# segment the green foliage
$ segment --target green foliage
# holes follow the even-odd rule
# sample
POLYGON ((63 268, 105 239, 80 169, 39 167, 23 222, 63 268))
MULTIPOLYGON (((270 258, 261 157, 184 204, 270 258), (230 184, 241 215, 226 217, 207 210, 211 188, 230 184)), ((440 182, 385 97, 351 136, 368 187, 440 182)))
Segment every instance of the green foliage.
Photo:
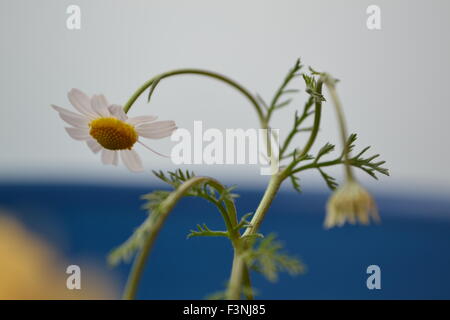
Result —
POLYGON ((326 101, 326 100, 322 94, 320 93, 319 86, 318 82, 314 76, 315 75, 308 76, 307 74, 303 74, 303 78, 305 82, 306 86, 306 92, 313 98, 314 102, 317 102, 326 101))
MULTIPOLYGON (((285 253, 281 244, 272 233, 266 237, 252 229, 249 218, 253 213, 247 213, 238 220, 234 200, 238 195, 233 192, 235 187, 224 187, 216 181, 205 177, 188 182, 195 177, 194 172, 179 170, 172 171, 153 171, 154 175, 174 190, 156 190, 141 197, 147 201, 143 207, 149 212, 148 217, 135 231, 128 240, 112 252, 109 257, 109 263, 114 264, 128 260, 143 246, 148 249, 171 209, 182 196, 188 196, 202 198, 215 205, 225 219, 226 231, 211 230, 206 224, 198 224, 186 237, 226 237, 230 239, 238 258, 242 255, 248 268, 261 273, 270 281, 277 281, 280 272, 284 271, 294 275, 305 272, 305 267, 300 260, 285 253), (248 231, 241 234, 242 228, 248 231)), ((258 95, 254 96, 238 84, 217 74, 199 70, 182 70, 177 73, 199 73, 227 82, 249 97, 256 109, 263 128, 270 128, 270 121, 273 113, 289 105, 292 101, 292 95, 300 90, 289 88, 295 78, 302 76, 308 97, 301 112, 295 111, 292 127, 282 144, 279 151, 280 160, 290 159, 287 166, 281 166, 281 173, 273 176, 280 184, 284 179, 289 178, 295 191, 301 192, 299 172, 309 169, 317 169, 329 189, 335 189, 338 185, 335 178, 325 172, 323 168, 343 164, 359 168, 377 180, 377 174, 389 175, 389 171, 384 167, 385 161, 380 161, 378 154, 371 156, 365 156, 370 147, 363 148, 355 157, 350 155, 355 150, 356 134, 351 135, 344 142, 343 151, 333 159, 326 160, 335 150, 335 145, 328 143, 321 147, 315 156, 311 151, 320 128, 322 102, 326 101, 322 93, 322 86, 327 87, 338 111, 340 104, 335 91, 335 85, 338 80, 325 73, 318 72, 310 67, 309 74, 299 72, 303 67, 299 58, 285 77, 268 104, 258 95), (297 147, 290 149, 291 142, 300 132, 311 132, 303 150, 297 147), (314 116, 314 123, 308 125, 311 116, 314 116)), ((140 93, 148 88, 148 102, 164 74, 146 83, 140 93)), ((240 286, 241 293, 251 298, 253 292, 246 269, 245 283, 240 286)), ((264 213, 277 191, 264 195, 258 211, 262 206, 264 213)), ((232 275, 231 297, 238 295, 239 288, 235 280, 240 277, 232 275)), ((225 299, 227 290, 208 297, 214 299, 225 299)), ((340 116, 342 137, 346 136, 345 125, 340 116)), ((259 214, 253 219, 257 221, 254 226, 259 225, 264 214, 259 214)), ((346 173, 351 174, 350 169, 346 173)))
POLYGON ((320 159, 323 156, 330 153, 335 150, 335 145, 329 144, 331 143, 326 143, 319 151, 316 156, 314 160, 314 163, 317 163, 320 159))
POLYGON ((314 159, 314 158, 315 157, 310 154, 298 155, 298 149, 296 149, 292 157, 293 161, 297 163, 304 161, 306 161, 314 159))
POLYGON ((283 247, 282 243, 277 240, 275 234, 270 234, 270 235, 258 241, 255 246, 246 253, 246 264, 252 269, 264 275, 268 280, 273 282, 277 281, 279 272, 287 272, 291 275, 295 275, 304 273, 306 268, 301 261, 294 257, 292 257, 282 251, 283 247))
POLYGON ((312 97, 310 97, 305 104, 301 115, 298 114, 298 111, 295 111, 294 117, 294 121, 293 126, 289 133, 280 150, 280 158, 283 159, 290 157, 293 153, 286 155, 284 155, 291 141, 294 136, 301 132, 310 131, 312 130, 312 127, 305 128, 301 128, 302 124, 315 112, 311 109, 314 104, 314 101, 312 97))
POLYGON ((325 181, 328 187, 332 190, 336 189, 338 185, 335 178, 329 175, 322 170, 323 169, 318 168, 318 170, 322 177, 325 181))
MULTIPOLYGON (((385 161, 373 161, 378 158, 379 158, 380 154, 376 154, 365 158, 363 156, 370 148, 370 146, 367 146, 355 156, 349 158, 349 164, 355 167, 359 168, 374 178, 378 179, 376 172, 384 175, 389 176, 389 170, 382 165, 386 163, 385 161)), ((347 144, 349 152, 354 149, 354 143, 357 138, 357 134, 351 134, 347 141, 347 144)))
MULTIPOLYGON (((302 161, 306 161, 314 159, 313 155, 307 154, 306 154, 302 156, 297 156, 298 151, 297 149, 293 152, 292 156, 293 162, 299 163, 302 161)), ((300 177, 296 176, 294 172, 292 172, 289 176, 292 185, 294 189, 295 190, 300 193, 302 192, 301 186, 299 180, 300 182, 300 177)))
POLYGON ((241 229, 246 228, 251 226, 250 221, 248 221, 248 218, 254 214, 251 212, 242 216, 239 222, 234 228, 234 230, 239 231, 241 229))
POLYGON ((151 212, 156 210, 159 209, 160 204, 169 196, 171 192, 169 191, 161 190, 157 190, 155 191, 141 196, 141 199, 146 200, 148 201, 143 205, 143 209, 145 209, 151 212))
MULTIPOLYGON (((306 91, 310 96, 304 105, 303 110, 300 116, 297 110, 294 115, 294 121, 292 129, 289 132, 287 136, 280 149, 280 157, 282 160, 288 158, 292 155, 296 155, 292 152, 287 155, 285 154, 292 140, 298 133, 302 132, 313 131, 313 129, 318 129, 313 126, 304 128, 301 127, 308 118, 316 112, 312 108, 315 104, 319 104, 323 101, 326 101, 322 94, 322 84, 317 81, 315 77, 317 73, 313 72, 311 75, 301 74, 304 80, 306 88, 306 91)), ((293 162, 299 162, 294 157, 293 162)), ((291 177, 291 181, 295 181, 295 178, 291 177)), ((293 184, 295 189, 297 184, 293 184)), ((301 159, 302 161, 307 159, 301 159)))
MULTIPOLYGON (((160 214, 165 202, 172 192, 164 190, 156 190, 141 197, 147 202, 143 206, 149 213, 147 218, 124 243, 110 253, 108 260, 111 265, 115 265, 121 262, 127 262, 132 258, 136 251, 140 249, 149 235, 154 232, 154 228, 160 221, 160 214)), ((203 198, 217 206, 222 212, 226 211, 221 202, 226 199, 232 200, 238 196, 232 192, 235 187, 226 188, 220 193, 207 182, 192 187, 185 196, 190 196, 203 198)), ((164 182, 171 186, 175 190, 181 186, 182 184, 195 176, 194 172, 184 171, 180 170, 166 172, 167 174, 162 171, 153 171, 154 175, 164 182)), ((220 231, 212 231, 206 225, 198 226, 198 231, 192 230, 188 237, 201 236, 228 236, 228 232, 220 231)))
POLYGON ((299 182, 299 177, 294 174, 291 174, 289 177, 292 185, 295 190, 300 193, 302 192, 301 186, 299 182))
MULTIPOLYGON (((331 153, 335 150, 335 146, 333 144, 327 143, 320 149, 315 157, 312 157, 313 161, 311 163, 295 168, 289 176, 295 190, 299 191, 300 187, 298 181, 298 177, 295 177, 295 174, 306 169, 317 169, 328 187, 333 190, 338 186, 335 178, 326 173, 323 169, 323 167, 338 165, 345 163, 345 153, 349 154, 348 161, 350 165, 360 169, 367 173, 374 178, 377 179, 376 173, 380 173, 388 176, 389 172, 388 169, 382 166, 386 161, 373 161, 379 157, 378 154, 364 158, 364 154, 368 151, 370 147, 366 147, 355 156, 351 157, 350 154, 354 149, 357 138, 357 134, 351 134, 347 140, 342 153, 335 159, 328 161, 320 161, 325 156, 331 153)), ((312 158, 307 156, 306 160, 310 160, 312 158)))
POLYGON ((154 226, 159 218, 159 210, 155 210, 150 213, 149 217, 133 232, 133 233, 125 242, 111 252, 108 257, 108 263, 113 266, 117 265, 121 262, 129 262, 136 252, 138 250, 143 246, 145 241, 147 237, 152 231, 154 226))
POLYGON ((197 223, 197 230, 190 230, 190 232, 187 237, 188 239, 194 237, 202 237, 206 236, 213 237, 229 237, 229 235, 227 231, 213 231, 208 228, 206 224, 201 225, 197 223))
MULTIPOLYGON (((186 196, 199 197, 207 200, 215 204, 219 203, 225 199, 232 200, 240 196, 232 192, 236 187, 234 186, 229 187, 220 193, 213 187, 207 182, 206 182, 190 189, 186 196)), ((153 171, 154 175, 164 182, 176 189, 183 183, 192 178, 195 177, 195 173, 179 169, 175 171, 168 171, 166 175, 163 171, 153 171)), ((149 194, 143 197, 148 198, 149 194)))
MULTIPOLYGON (((210 236, 215 237, 219 236, 228 237, 229 239, 230 236, 228 231, 213 231, 208 228, 205 223, 201 225, 197 224, 197 230, 190 230, 190 232, 187 237, 188 238, 202 236, 210 236)), ((250 221, 248 221, 248 218, 254 213, 248 213, 241 217, 241 218, 239 222, 234 226, 233 230, 238 231, 247 228, 251 226, 250 221)), ((262 234, 258 233, 245 237, 254 238, 262 238, 263 236, 262 234)))
POLYGON ((187 170, 185 171, 178 169, 179 170, 172 171, 168 171, 166 175, 162 170, 158 171, 152 170, 153 174, 162 181, 168 184, 174 188, 175 189, 179 187, 180 185, 188 180, 193 177, 195 177, 195 173, 187 170))
POLYGON ((147 102, 149 103, 153 94, 153 93, 160 81, 160 79, 157 79, 153 81, 149 89, 148 97, 147 98, 147 102))
MULTIPOLYGON (((269 234, 267 237, 253 240, 249 242, 250 247, 244 252, 244 256, 245 262, 249 269, 261 274, 267 279, 272 282, 277 282, 280 272, 286 272, 293 276, 304 273, 306 271, 306 267, 298 258, 288 255, 283 249, 283 244, 277 240, 275 234, 269 234)), ((226 295, 227 290, 225 290, 216 292, 205 297, 210 300, 222 300, 227 298, 226 295)), ((244 296, 253 296, 257 294, 254 288, 243 285, 241 289, 244 296)))
POLYGON ((286 98, 283 100, 284 97, 291 94, 299 92, 299 90, 295 89, 288 89, 288 86, 293 79, 301 75, 299 72, 302 67, 300 59, 298 59, 293 67, 291 68, 278 89, 277 90, 272 99, 270 105, 267 105, 261 97, 257 97, 259 101, 260 101, 267 112, 266 119, 267 123, 269 121, 273 112, 282 108, 290 104, 293 98, 286 98))
POLYGON ((314 111, 312 110, 311 109, 314 104, 314 100, 311 96, 306 102, 303 108, 303 111, 301 116, 298 115, 298 111, 295 112, 294 121, 294 126, 297 130, 298 131, 301 124, 310 116, 314 114, 314 111))
MULTIPOLYGON (((313 163, 317 164, 322 157, 334 151, 335 147, 335 145, 328 143, 326 143, 319 151, 316 156, 313 162, 313 163)), ((326 185, 332 190, 336 189, 338 185, 335 178, 331 176, 326 173, 319 167, 318 166, 318 170, 322 177, 325 181, 326 185)))

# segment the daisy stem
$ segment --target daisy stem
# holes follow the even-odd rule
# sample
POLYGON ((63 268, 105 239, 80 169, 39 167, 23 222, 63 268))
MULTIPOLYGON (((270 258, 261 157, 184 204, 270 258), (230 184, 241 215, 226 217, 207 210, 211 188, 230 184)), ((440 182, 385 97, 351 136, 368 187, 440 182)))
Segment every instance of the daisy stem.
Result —
MULTIPOLYGON (((245 88, 235 81, 225 76, 215 72, 198 69, 180 69, 163 73, 152 78, 147 81, 140 87, 136 91, 128 100, 123 109, 126 114, 144 91, 153 86, 152 91, 157 83, 163 79, 173 76, 185 74, 191 74, 205 76, 224 82, 237 90, 247 98, 253 106, 263 129, 268 129, 268 121, 264 114, 260 105, 253 95, 245 88)), ((240 248, 240 235, 238 230, 236 235, 230 235, 235 251, 235 257, 234 262, 239 263, 237 268, 233 262, 232 274, 237 272, 239 275, 239 281, 234 286, 229 294, 235 296, 237 292, 240 296, 241 288, 241 281, 243 280, 247 287, 247 298, 252 299, 249 273, 244 261, 239 252, 240 248)), ((149 237, 135 262, 125 291, 124 298, 129 299, 134 298, 142 270, 156 235, 149 237)), ((236 212, 234 209, 234 214, 236 217, 236 212)), ((230 233, 235 231, 229 231, 230 233)), ((235 277, 232 275, 232 279, 235 277)))
MULTIPOLYGON (((205 76, 221 81, 236 89, 248 99, 257 113, 262 129, 268 129, 268 119, 266 118, 260 105, 253 95, 241 85, 233 80, 221 74, 205 70, 197 69, 180 69, 163 73, 152 78, 147 81, 140 87, 136 91, 129 99, 123 108, 126 114, 135 102, 145 90, 150 88, 151 92, 162 79, 177 75, 190 74, 205 76)), ((247 298, 252 299, 250 279, 246 264, 241 254, 242 241, 238 230, 234 230, 234 225, 226 224, 235 250, 235 257, 232 270, 232 280, 237 276, 233 274, 237 274, 238 281, 234 283, 229 290, 227 296, 233 296, 240 295, 242 280, 247 287, 247 298)), ((157 233, 165 219, 159 219, 160 223, 156 232, 152 232, 141 251, 137 257, 133 266, 127 285, 124 296, 125 299, 131 299, 135 296, 138 284, 144 265, 157 233)), ((236 211, 234 208, 233 219, 232 224, 237 224, 236 211)), ((166 215, 171 211, 169 209, 166 215)))
MULTIPOLYGON (((262 223, 269 208, 284 180, 291 174, 293 169, 298 163, 295 159, 287 167, 277 173, 272 175, 264 194, 250 223, 250 225, 245 231, 242 237, 247 237, 256 234, 259 228, 262 223)), ((227 298, 230 299, 239 299, 241 291, 242 281, 247 279, 243 263, 238 251, 238 254, 234 256, 232 271, 227 298)), ((315 103, 315 110, 314 123, 309 138, 297 159, 300 159, 309 152, 316 139, 320 125, 321 117, 322 101, 318 100, 315 103)), ((317 86, 318 93, 321 94, 322 90, 322 81, 319 80, 317 86)), ((247 248, 249 243, 244 243, 244 252, 247 248)))
MULTIPOLYGON (((235 251, 230 279, 226 297, 229 300, 235 300, 240 299, 241 296, 243 281, 245 286, 247 298, 252 299, 252 298, 247 291, 251 290, 250 281, 247 266, 245 262, 244 255, 249 246, 248 242, 242 242, 240 247, 238 247, 235 251)), ((249 227, 246 230, 240 239, 247 237, 256 233, 280 187, 285 177, 281 173, 273 174, 261 201, 257 208, 249 227)))
MULTIPOLYGON (((244 233, 244 236, 254 234, 257 232, 264 218, 266 213, 272 202, 282 183, 292 172, 292 170, 299 161, 293 160, 290 165, 289 165, 281 171, 276 174, 273 174, 262 199, 249 226, 244 233)), ((298 157, 300 159, 307 154, 313 145, 316 139, 320 125, 321 117, 322 102, 318 99, 315 104, 315 112, 313 128, 304 148, 301 151, 298 157)), ((319 94, 322 92, 322 83, 320 80, 317 85, 319 94)))
MULTIPOLYGON (((250 284, 250 279, 244 255, 249 244, 245 241, 242 241, 244 237, 256 234, 265 216, 283 181, 288 177, 292 170, 298 162, 294 160, 290 165, 279 172, 272 175, 262 199, 249 226, 241 237, 238 230, 234 230, 233 225, 226 224, 235 251, 229 285, 226 295, 227 299, 239 299, 241 295, 243 282, 247 287, 247 291, 251 289, 250 284)), ((163 73, 152 78, 147 81, 132 95, 124 106, 124 112, 127 113, 135 102, 145 90, 150 89, 151 93, 156 86, 162 79, 177 75, 190 74, 206 76, 224 82, 237 90, 247 98, 254 107, 260 121, 262 129, 269 129, 269 115, 265 115, 260 105, 252 94, 242 86, 229 78, 214 72, 198 69, 180 69, 163 73)), ((124 296, 125 300, 134 298, 139 280, 146 260, 155 238, 165 219, 165 218, 178 200, 183 194, 178 193, 178 188, 173 194, 179 194, 179 198, 168 205, 168 209, 159 221, 156 231, 151 233, 140 253, 137 257, 130 276, 124 296)), ((316 113, 314 125, 309 139, 302 152, 302 156, 306 154, 312 146, 317 135, 320 119, 321 102, 316 102, 316 113)), ((252 293, 246 292, 247 298, 252 298, 252 293)), ((319 90, 320 92, 322 83, 319 84, 319 90)), ((238 221, 235 217, 232 222, 238 221)), ((236 212, 234 208, 234 217, 236 216, 236 212)))
POLYGON ((231 86, 236 89, 244 95, 251 103, 254 107, 263 128, 267 127, 264 115, 262 109, 260 105, 252 94, 246 89, 241 85, 235 81, 221 74, 210 71, 198 69, 179 69, 163 73, 152 78, 147 81, 140 87, 136 91, 129 99, 123 108, 125 113, 129 111, 131 107, 134 103, 145 90, 151 87, 156 80, 158 82, 165 78, 173 76, 185 74, 189 74, 200 75, 216 79, 225 83, 231 86))
POLYGON ((336 90, 335 85, 335 81, 328 75, 324 75, 324 82, 330 94, 331 100, 332 100, 336 110, 341 136, 343 147, 343 156, 346 175, 348 180, 353 180, 354 178, 352 169, 349 160, 349 153, 347 141, 348 137, 347 129, 344 115, 342 105, 336 90))
MULTIPOLYGON (((286 177, 290 174, 288 173, 292 173, 295 167, 303 158, 303 157, 307 155, 311 148, 314 144, 317 137, 320 126, 322 109, 322 101, 317 99, 315 102, 314 121, 312 129, 309 138, 304 147, 301 151, 292 162, 288 165, 284 171, 286 177)), ((323 84, 322 80, 317 81, 317 93, 322 95, 322 90, 323 84)))
POLYGON ((280 172, 272 175, 268 185, 262 198, 250 223, 250 225, 244 232, 243 236, 247 236, 251 235, 256 234, 266 214, 282 183, 285 178, 284 171, 280 172))
POLYGON ((241 297, 242 287, 242 283, 244 279, 245 261, 244 257, 242 252, 235 251, 233 259, 231 275, 226 295, 227 300, 239 300, 241 297))

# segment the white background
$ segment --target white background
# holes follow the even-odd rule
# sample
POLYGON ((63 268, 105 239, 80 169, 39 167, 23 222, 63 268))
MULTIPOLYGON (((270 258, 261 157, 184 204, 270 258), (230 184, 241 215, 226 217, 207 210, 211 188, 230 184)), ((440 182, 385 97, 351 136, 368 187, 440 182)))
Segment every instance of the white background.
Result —
MULTIPOLYGON (((369 145, 386 160, 392 176, 376 184, 369 182, 370 187, 389 192, 417 191, 447 194, 450 185, 449 148, 449 99, 450 53, 448 40, 450 1, 317 1, 112 1, 9 1, 1 0, 0 5, 0 89, 0 180, 74 180, 99 182, 120 181, 135 183, 154 181, 148 174, 138 175, 129 173, 124 167, 106 167, 81 143, 70 139, 65 132, 63 123, 50 107, 51 103, 70 108, 66 93, 75 86, 90 94, 104 93, 111 102, 123 104, 139 85, 152 76, 167 70, 183 67, 205 68, 226 74, 268 99, 298 56, 305 64, 331 73, 341 80, 338 87, 344 105, 350 131, 359 133, 358 147, 369 145), (374 3, 381 7, 382 31, 369 31, 366 27, 366 7, 374 3), (66 27, 66 7, 75 3, 81 7, 81 30, 70 31, 66 27)), ((243 97, 221 83, 193 76, 185 76, 161 82, 150 105, 140 99, 129 115, 156 114, 162 119, 174 119, 180 127, 191 128, 193 120, 203 120, 206 127, 229 128, 248 128, 257 126, 256 115, 243 97)), ((258 175, 258 167, 204 167, 190 167, 198 172, 224 178, 226 182, 254 185, 267 179, 258 175)), ((334 113, 330 104, 326 104, 319 142, 338 142, 334 113)), ((276 115, 273 127, 285 130, 291 126, 293 110, 302 106, 305 96, 303 92, 290 107, 276 115)), ((146 169, 173 168, 169 162, 142 149, 140 153, 145 160, 146 169)), ((148 143, 160 151, 169 153, 171 144, 169 139, 148 143)), ((305 177, 320 186, 324 186, 315 173, 305 177)), ((303 83, 299 81, 294 84, 303 89, 303 83)))

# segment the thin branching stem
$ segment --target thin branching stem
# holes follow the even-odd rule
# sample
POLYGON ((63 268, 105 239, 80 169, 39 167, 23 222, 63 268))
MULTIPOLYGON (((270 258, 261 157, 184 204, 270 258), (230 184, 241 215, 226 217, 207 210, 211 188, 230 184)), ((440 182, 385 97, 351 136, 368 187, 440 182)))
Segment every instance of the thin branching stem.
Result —
POLYGON ((157 80, 158 84, 162 79, 178 75, 187 74, 199 75, 209 77, 223 82, 231 86, 236 89, 248 99, 253 106, 257 114, 263 128, 266 128, 266 123, 262 109, 259 103, 255 97, 246 89, 241 85, 235 81, 225 76, 215 72, 205 70, 197 69, 179 69, 163 73, 152 78, 147 81, 140 87, 136 91, 129 99, 123 108, 126 114, 130 109, 131 107, 138 98, 142 93, 153 85, 157 80))
MULTIPOLYGON (((293 179, 294 174, 309 169, 318 169, 331 188, 335 185, 333 178, 326 175, 320 168, 341 164, 345 164, 347 177, 352 180, 353 175, 351 166, 358 167, 375 177, 375 171, 388 175, 388 170, 380 166, 385 162, 372 162, 378 155, 367 158, 359 158, 368 148, 359 153, 355 158, 350 158, 349 153, 353 147, 352 142, 356 139, 356 135, 352 135, 347 143, 347 131, 342 107, 335 88, 335 80, 325 73, 318 73, 311 69, 312 77, 303 74, 310 97, 305 105, 303 114, 299 117, 295 116, 294 127, 289 133, 278 153, 282 160, 286 158, 285 153, 293 139, 300 131, 299 127, 308 116, 314 114, 314 121, 312 127, 305 130, 310 132, 309 137, 302 149, 296 149, 290 155, 294 156, 291 162, 272 175, 260 202, 250 222, 246 222, 245 215, 239 223, 233 197, 216 199, 206 194, 190 194, 202 197, 216 205, 224 219, 227 231, 212 231, 205 225, 203 229, 200 225, 198 234, 220 236, 229 236, 234 249, 234 253, 229 284, 225 297, 229 299, 240 299, 243 292, 248 299, 253 299, 248 265, 253 263, 249 257, 255 236, 259 236, 258 231, 271 205, 283 182, 289 177, 293 179), (342 154, 336 159, 328 161, 320 162, 322 156, 334 150, 334 145, 328 144, 321 149, 313 162, 299 166, 302 161, 314 159, 309 153, 315 142, 320 128, 323 98, 322 93, 322 88, 325 83, 336 110, 343 144, 342 154), (247 227, 241 236, 240 227, 247 227), (310 110, 314 103, 314 112, 310 110), (315 75, 320 75, 316 82, 315 75)), ((270 129, 269 123, 273 112, 290 103, 290 99, 280 102, 281 98, 284 94, 296 91, 286 88, 293 78, 299 75, 297 72, 301 67, 299 59, 279 87, 269 105, 265 104, 261 98, 255 97, 245 88, 233 80, 218 73, 199 69, 179 69, 163 73, 152 78, 139 87, 123 107, 127 113, 142 93, 149 89, 149 100, 160 80, 173 76, 186 74, 201 75, 221 81, 236 89, 248 99, 255 110, 261 125, 262 129, 270 129)), ((226 188, 217 181, 211 178, 194 176, 175 186, 175 190, 166 197, 158 206, 155 220, 151 223, 140 251, 136 257, 127 283, 124 295, 124 299, 132 299, 136 296, 137 287, 150 251, 158 234, 170 212, 181 198, 188 195, 190 190, 200 184, 207 184, 220 193, 227 192, 226 188)), ((267 143, 272 162, 274 153, 271 144, 267 143)), ((300 185, 294 180, 294 187, 300 189, 300 185)))
POLYGON ((310 97, 306 103, 304 108, 304 112, 300 118, 297 118, 297 113, 294 122, 294 128, 291 130, 280 149, 280 158, 283 158, 284 154, 289 146, 292 140, 299 132, 306 131, 311 131, 315 128, 313 126, 309 128, 301 129, 298 128, 301 123, 308 117, 310 113, 308 113, 309 107, 310 106, 312 105, 314 101, 312 97, 310 97))
MULTIPOLYGON (((300 161, 307 155, 313 145, 315 141, 320 127, 322 107, 322 99, 316 99, 315 102, 314 121, 312 129, 308 140, 304 147, 292 162, 288 165, 284 171, 285 177, 287 177, 298 163, 300 161)), ((317 93, 321 95, 323 83, 320 79, 317 83, 317 93)))
MULTIPOLYGON (((229 78, 218 73, 199 69, 181 69, 163 73, 152 78, 147 81, 140 87, 136 91, 129 99, 123 108, 126 114, 134 103, 144 91, 150 88, 149 97, 153 92, 156 86, 162 79, 177 75, 188 74, 200 75, 216 79, 225 83, 236 89, 248 99, 254 108, 256 112, 262 128, 267 130, 268 126, 268 122, 258 101, 250 92, 241 85, 229 78)), ((154 240, 150 235, 149 239, 136 259, 124 297, 127 298, 134 298, 138 280, 142 271, 141 269, 147 258, 149 250, 154 240)), ((236 234, 230 234, 235 250, 241 245, 237 243, 239 236, 239 231, 229 231, 236 234)), ((243 270, 243 278, 248 286, 250 287, 250 280, 248 271, 245 265, 245 261, 242 260, 243 270)), ((227 228, 230 228, 231 221, 226 221, 227 228)), ((223 208, 219 208, 219 209, 226 220, 223 208)), ((247 296, 252 299, 252 295, 250 292, 247 296)), ((234 210, 234 217, 236 216, 235 208, 234 210)), ((160 219, 161 225, 164 219, 160 219)), ((240 283, 237 289, 240 290, 240 283)), ((233 219, 237 222, 237 217, 233 219)), ((237 269, 241 272, 240 267, 237 269)))
MULTIPOLYGON (((191 188, 199 184, 208 183, 219 192, 223 192, 227 189, 216 180, 209 177, 193 177, 182 184, 167 197, 161 204, 159 208, 158 218, 156 220, 149 231, 143 246, 136 257, 129 276, 123 296, 123 298, 127 300, 135 298, 139 282, 147 259, 159 232, 170 213, 179 200, 187 194, 191 188)), ((222 214, 227 228, 234 247, 239 237, 239 233, 234 227, 233 221, 238 219, 234 217, 237 213, 233 200, 223 199, 227 210, 226 215, 222 214)))
MULTIPOLYGON (((244 232, 243 237, 244 237, 256 234, 263 220, 283 181, 288 177, 292 169, 299 162, 294 159, 290 165, 279 172, 272 175, 262 199, 250 223, 250 225, 244 232)), ((232 274, 230 281, 230 294, 227 298, 234 299, 239 299, 242 279, 243 269, 241 262, 241 255, 234 256, 232 274)), ((300 159, 305 155, 306 155, 314 143, 320 126, 322 102, 320 99, 316 99, 315 106, 315 115, 313 127, 309 138, 298 159, 300 159)), ((317 90, 320 95, 322 88, 322 83, 320 80, 317 85, 317 90)))
POLYGON ((347 131, 342 105, 335 88, 335 80, 328 75, 324 75, 325 83, 330 94, 331 99, 335 107, 336 112, 341 135, 341 139, 343 146, 343 157, 345 166, 345 170, 348 180, 353 180, 354 178, 351 165, 349 159, 349 153, 347 141, 348 136, 347 131))

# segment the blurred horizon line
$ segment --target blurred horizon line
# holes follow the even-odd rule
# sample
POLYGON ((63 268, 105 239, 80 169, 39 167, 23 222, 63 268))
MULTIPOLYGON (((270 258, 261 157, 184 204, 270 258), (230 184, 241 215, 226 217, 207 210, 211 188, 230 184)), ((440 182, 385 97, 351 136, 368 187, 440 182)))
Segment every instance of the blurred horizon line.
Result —
MULTIPOLYGON (((138 174, 129 172, 125 169, 110 168, 104 170, 81 168, 74 168, 69 174, 67 168, 62 167, 50 170, 45 168, 39 170, 35 168, 23 169, 19 172, 17 168, 7 171, 3 166, 0 170, 0 185, 19 184, 27 185, 38 184, 68 184, 85 185, 139 187, 147 186, 151 187, 158 186, 164 186, 164 184, 152 174, 151 170, 147 170, 143 173, 138 174)), ((420 194, 428 198, 441 198, 450 196, 450 184, 446 181, 439 181, 429 180, 420 182, 410 178, 393 176, 386 177, 382 176, 378 180, 362 175, 358 175, 358 180, 374 194, 382 196, 402 197, 420 194)), ((232 174, 210 168, 198 167, 201 171, 192 166, 183 166, 183 170, 194 171, 198 176, 202 175, 214 177, 226 185, 234 185, 243 190, 264 190, 270 177, 257 174, 258 168, 239 168, 232 174)), ((321 178, 314 172, 306 172, 300 176, 302 187, 304 193, 327 193, 331 192, 321 178)), ((282 191, 289 191, 296 192, 290 185, 290 181, 285 181, 282 187, 282 191)), ((342 175, 339 171, 331 173, 342 183, 342 175)), ((179 168, 159 168, 163 171, 171 171, 179 168)))

